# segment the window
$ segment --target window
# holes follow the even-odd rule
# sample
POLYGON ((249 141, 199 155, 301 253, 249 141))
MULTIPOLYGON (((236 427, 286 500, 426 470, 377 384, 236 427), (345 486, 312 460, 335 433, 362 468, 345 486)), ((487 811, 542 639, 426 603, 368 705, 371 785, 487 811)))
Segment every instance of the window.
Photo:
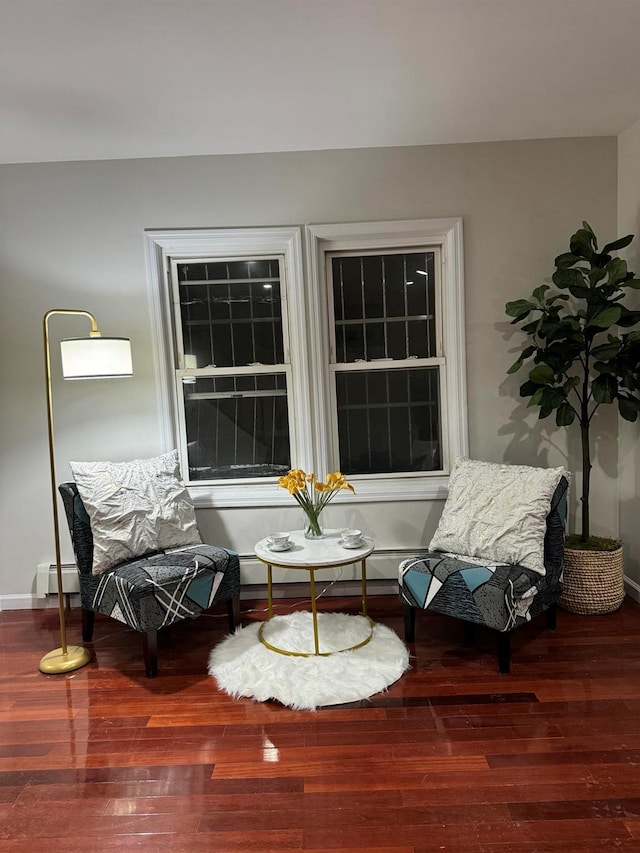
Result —
POLYGON ((444 498, 447 494, 448 472, 455 456, 468 454, 461 219, 312 225, 306 228, 310 301, 310 326, 319 332, 310 339, 310 362, 315 374, 316 426, 314 445, 319 470, 339 464, 355 486, 360 500, 379 501, 444 498))
POLYGON ((436 270, 440 270, 440 250, 423 248, 419 251, 357 254, 345 253, 327 255, 327 274, 331 323, 330 359, 334 382, 340 470, 347 474, 392 474, 404 472, 442 470, 440 371, 444 364, 436 308, 436 270))
POLYGON ((406 222, 307 226, 307 275, 302 265, 302 237, 300 228, 229 229, 146 232, 147 259, 164 446, 180 450, 182 473, 198 506, 289 505, 291 497, 274 486, 275 478, 293 466, 324 473, 340 468, 356 486, 356 500, 394 500, 445 497, 449 466, 455 456, 467 453, 461 246, 460 220, 423 220, 406 222))
POLYGON ((251 258, 238 259, 196 259, 172 260, 170 268, 176 338, 178 394, 181 398, 180 413, 187 457, 187 478, 189 482, 282 476, 291 468, 288 403, 289 367, 285 355, 288 349, 286 316, 282 296, 282 258, 251 258))

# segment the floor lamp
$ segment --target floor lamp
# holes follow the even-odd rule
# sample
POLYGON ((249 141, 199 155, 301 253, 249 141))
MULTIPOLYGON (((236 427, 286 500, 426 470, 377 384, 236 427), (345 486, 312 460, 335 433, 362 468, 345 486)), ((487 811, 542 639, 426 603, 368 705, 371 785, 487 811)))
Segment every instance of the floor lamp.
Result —
POLYGON ((62 573, 56 475, 55 468, 55 453, 51 383, 51 368, 49 334, 49 319, 55 315, 84 316, 90 320, 91 329, 87 337, 61 340, 62 375, 64 379, 82 379, 123 377, 132 375, 130 339, 118 337, 103 337, 98 329, 95 317, 87 311, 68 309, 52 309, 44 315, 43 324, 50 469, 59 616, 61 641, 61 647, 46 654, 40 661, 40 671, 49 674, 58 674, 78 669, 87 664, 92 656, 84 646, 68 646, 66 640, 66 629, 62 573))

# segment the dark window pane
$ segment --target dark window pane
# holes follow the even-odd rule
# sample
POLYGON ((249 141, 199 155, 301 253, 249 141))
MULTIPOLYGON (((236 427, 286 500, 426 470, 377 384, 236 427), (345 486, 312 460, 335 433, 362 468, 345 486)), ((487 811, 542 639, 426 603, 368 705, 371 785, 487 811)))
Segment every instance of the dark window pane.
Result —
POLYGON ((213 262, 209 261, 206 265, 206 273, 199 277, 215 281, 224 280, 229 278, 229 268, 227 262, 213 262))
POLYGON ((426 324, 420 321, 408 321, 407 326, 409 345, 409 355, 421 358, 430 356, 436 353, 429 353, 427 347, 426 324))
POLYGON ((336 318, 345 320, 354 319, 361 319, 363 315, 362 302, 361 267, 360 258, 345 257, 333 260, 334 307, 337 302, 336 318))
POLYGON ((195 356, 196 362, 195 367, 204 367, 211 363, 212 359, 212 351, 210 329, 209 325, 192 325, 187 328, 183 343, 184 343, 184 353, 195 356))
POLYGON ((359 359, 361 360, 365 359, 365 349, 364 326, 360 324, 350 324, 344 327, 345 351, 345 362, 353 362, 359 359))
MULTIPOLYGON (((218 367, 227 367, 234 366, 235 362, 233 357, 232 342, 232 327, 228 324, 216 325, 213 330, 214 331, 213 358, 209 363, 218 367)), ((207 366, 207 364, 201 365, 198 361, 198 366, 207 366)))
POLYGON ((336 385, 340 455, 340 469, 346 474, 398 473, 405 471, 419 471, 442 470, 441 430, 439 400, 439 376, 437 368, 417 368, 413 370, 382 370, 338 373, 336 385))
POLYGON ((227 262, 185 263, 178 266, 178 280, 194 282, 180 285, 180 315, 185 353, 196 355, 198 368, 213 364, 219 367, 244 366, 255 363, 270 364, 282 364, 284 359, 281 293, 279 275, 280 268, 278 259, 247 260, 227 262))
POLYGON ((290 457, 286 386, 286 378, 282 375, 233 377, 207 377, 183 384, 190 480, 207 480, 281 476, 289 470, 291 462, 290 457))
POLYGON ((182 298, 183 314, 187 320, 209 320, 209 307, 206 289, 201 285, 185 285, 182 289, 182 298))
POLYGON ((365 313, 366 317, 373 318, 383 317, 385 312, 384 307, 383 272, 383 258, 379 256, 365 256, 362 260, 362 279, 364 283, 365 299, 365 313))
POLYGON ((367 360, 386 357, 385 336, 385 324, 381 323, 369 323, 365 326, 366 342, 366 354, 367 360))
POLYGON ((244 279, 249 278, 249 265, 251 261, 236 261, 228 262, 229 274, 229 279, 244 279))
POLYGON ((199 263, 191 263, 187 264, 182 264, 178 266, 178 276, 180 281, 193 281, 205 279, 207 277, 205 264, 199 263))
POLYGON ((404 262, 404 255, 396 254, 398 255, 386 255, 384 258, 386 305, 386 316, 405 316, 406 312, 405 291, 404 262))
POLYGON ((387 357, 393 358, 398 360, 407 358, 409 354, 407 344, 407 330, 406 323, 402 322, 395 322, 387 324, 387 357))
POLYGON ((367 381, 367 402, 369 405, 380 404, 384 404, 388 402, 389 392, 389 375, 387 371, 377 371, 364 374, 367 381))
POLYGON ((401 359, 433 357, 437 355, 435 311, 435 256, 433 252, 420 252, 333 257, 331 261, 336 345, 336 359, 338 363, 385 358, 401 359), (362 325, 357 322, 361 318, 365 321, 362 325))

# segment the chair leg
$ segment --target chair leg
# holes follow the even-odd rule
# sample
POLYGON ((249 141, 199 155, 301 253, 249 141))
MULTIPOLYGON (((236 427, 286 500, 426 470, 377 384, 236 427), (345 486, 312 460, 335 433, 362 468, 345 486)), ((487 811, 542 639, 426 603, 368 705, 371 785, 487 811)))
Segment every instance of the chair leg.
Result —
POLYGON ((415 643, 415 608, 413 607, 403 600, 403 610, 404 630, 405 642, 410 643, 415 643))
POLYGON ((148 678, 152 678, 156 677, 158 670, 158 630, 150 630, 143 633, 143 648, 145 667, 145 671, 148 678))
POLYGON ((510 632, 497 632, 497 639, 499 671, 504 674, 508 674, 510 671, 510 632))
POLYGON ((475 625, 470 622, 464 621, 463 624, 464 628, 463 641, 465 646, 470 646, 474 644, 475 640, 475 625))
POLYGON ((546 625, 549 630, 556 630, 557 624, 557 605, 554 603, 547 609, 546 614, 546 625))
POLYGON ((92 642, 95 620, 95 611, 89 610, 85 608, 82 608, 82 638, 84 642, 92 642))
POLYGON ((238 594, 231 599, 229 599, 227 603, 228 613, 229 631, 234 632, 235 628, 241 626, 240 605, 240 598, 238 594))

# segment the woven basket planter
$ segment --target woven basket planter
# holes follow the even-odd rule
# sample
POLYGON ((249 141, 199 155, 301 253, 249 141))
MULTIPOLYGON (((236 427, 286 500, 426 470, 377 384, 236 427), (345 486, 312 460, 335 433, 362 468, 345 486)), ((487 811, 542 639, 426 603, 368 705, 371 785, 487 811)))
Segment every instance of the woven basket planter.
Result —
POLYGON ((564 575, 563 592, 558 601, 561 607, 571 612, 584 615, 599 615, 613 612, 619 608, 624 598, 623 545, 614 551, 590 551, 564 548, 564 575))

